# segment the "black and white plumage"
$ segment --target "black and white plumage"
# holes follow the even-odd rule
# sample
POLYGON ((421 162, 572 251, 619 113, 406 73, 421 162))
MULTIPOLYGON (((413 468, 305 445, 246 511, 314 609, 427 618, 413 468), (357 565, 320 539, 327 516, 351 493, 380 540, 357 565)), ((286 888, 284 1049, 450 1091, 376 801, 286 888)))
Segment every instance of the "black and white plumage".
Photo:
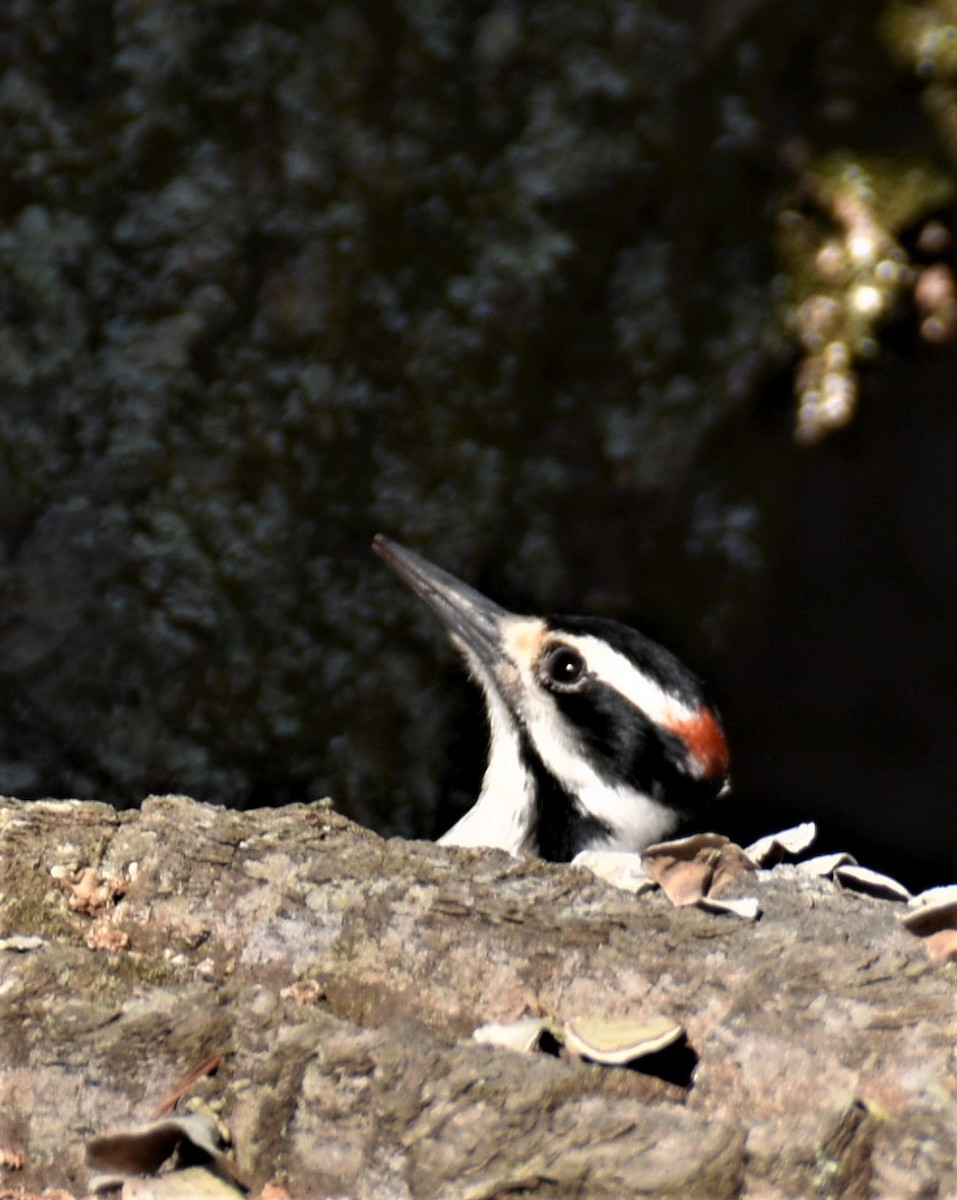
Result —
POLYGON ((490 730, 489 762, 478 801, 439 841, 454 845, 499 847, 514 854, 531 853, 555 861, 568 861, 585 849, 637 851, 670 835, 728 787, 729 754, 722 727, 697 678, 671 653, 629 627, 609 620, 580 617, 541 618, 510 613, 440 568, 379 534, 372 543, 376 552, 438 616, 484 693, 490 730))

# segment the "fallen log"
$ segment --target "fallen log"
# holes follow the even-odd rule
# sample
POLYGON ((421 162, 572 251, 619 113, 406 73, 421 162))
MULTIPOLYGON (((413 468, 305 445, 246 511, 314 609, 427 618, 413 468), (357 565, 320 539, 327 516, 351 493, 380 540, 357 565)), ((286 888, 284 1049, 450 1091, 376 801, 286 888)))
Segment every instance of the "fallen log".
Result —
POLYGON ((582 868, 375 836, 335 812, 329 802, 238 812, 166 795, 124 812, 100 803, 0 801, 0 1197, 55 1187, 80 1197, 92 1187, 87 1147, 98 1138, 202 1099, 229 1127, 235 1173, 254 1194, 387 1200, 485 1200, 525 1192, 541 1197, 833 1197, 957 1195, 956 964, 932 962, 922 939, 902 924, 903 903, 859 894, 790 866, 742 874, 726 894, 758 896, 763 916, 755 923, 692 906, 674 907, 658 889, 629 895, 582 868), (526 1052, 474 1040, 475 1029, 532 1015, 555 1028, 651 1015, 680 1023, 684 1040, 625 1066, 602 1065, 548 1037, 526 1052))

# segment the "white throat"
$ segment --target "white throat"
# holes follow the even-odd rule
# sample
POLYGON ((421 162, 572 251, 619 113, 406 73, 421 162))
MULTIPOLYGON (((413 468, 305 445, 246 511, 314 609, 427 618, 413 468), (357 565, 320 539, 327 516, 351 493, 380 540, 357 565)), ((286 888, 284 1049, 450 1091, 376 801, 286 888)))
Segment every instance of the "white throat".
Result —
POLYGON ((532 849, 535 814, 534 784, 522 760, 518 730, 512 717, 497 690, 473 662, 473 671, 484 690, 490 730, 489 758, 479 798, 470 810, 438 840, 440 844, 499 848, 516 855, 532 849))

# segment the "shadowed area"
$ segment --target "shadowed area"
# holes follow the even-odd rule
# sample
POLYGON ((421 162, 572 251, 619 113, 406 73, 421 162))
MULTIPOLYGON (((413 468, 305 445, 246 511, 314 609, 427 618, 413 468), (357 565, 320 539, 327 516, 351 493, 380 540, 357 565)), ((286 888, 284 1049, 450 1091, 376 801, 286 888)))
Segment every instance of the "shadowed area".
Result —
POLYGON ((627 621, 675 650, 711 684, 727 722, 738 792, 715 820, 767 828, 808 816, 849 849, 926 882, 953 874, 953 549, 941 526, 953 510, 952 344, 947 345, 954 106, 933 3, 912 18, 868 2, 844 10, 818 0, 784 12, 768 0, 514 5, 436 0, 306 6, 296 0, 88 5, 79 0, 18 0, 0 10, 0 640, 0 792, 100 798, 134 806, 150 791, 182 790, 237 807, 331 796, 354 817, 382 831, 434 835, 476 794, 484 758, 481 714, 430 625, 368 551, 381 528, 515 611, 588 613, 627 621), (839 440, 795 448, 794 390, 858 399, 858 417, 839 440), (834 239, 860 247, 864 231, 888 255, 847 286, 844 308, 830 293, 857 268, 834 239), (897 272, 893 304, 874 287, 884 260, 897 272), (901 254, 927 273, 907 277, 901 254), (926 104, 927 63, 938 85, 926 104), (874 179, 870 193, 840 191, 874 179))

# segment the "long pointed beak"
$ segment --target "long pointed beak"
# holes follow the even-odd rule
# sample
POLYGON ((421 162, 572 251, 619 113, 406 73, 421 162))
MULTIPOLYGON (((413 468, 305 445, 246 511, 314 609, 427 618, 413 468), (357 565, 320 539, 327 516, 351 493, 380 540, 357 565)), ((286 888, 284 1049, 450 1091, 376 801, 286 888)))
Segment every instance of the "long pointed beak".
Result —
POLYGON ((409 588, 425 601, 441 620, 451 639, 473 653, 485 666, 492 668, 502 656, 501 622, 511 614, 452 575, 413 552, 377 533, 373 541, 373 550, 409 588))

